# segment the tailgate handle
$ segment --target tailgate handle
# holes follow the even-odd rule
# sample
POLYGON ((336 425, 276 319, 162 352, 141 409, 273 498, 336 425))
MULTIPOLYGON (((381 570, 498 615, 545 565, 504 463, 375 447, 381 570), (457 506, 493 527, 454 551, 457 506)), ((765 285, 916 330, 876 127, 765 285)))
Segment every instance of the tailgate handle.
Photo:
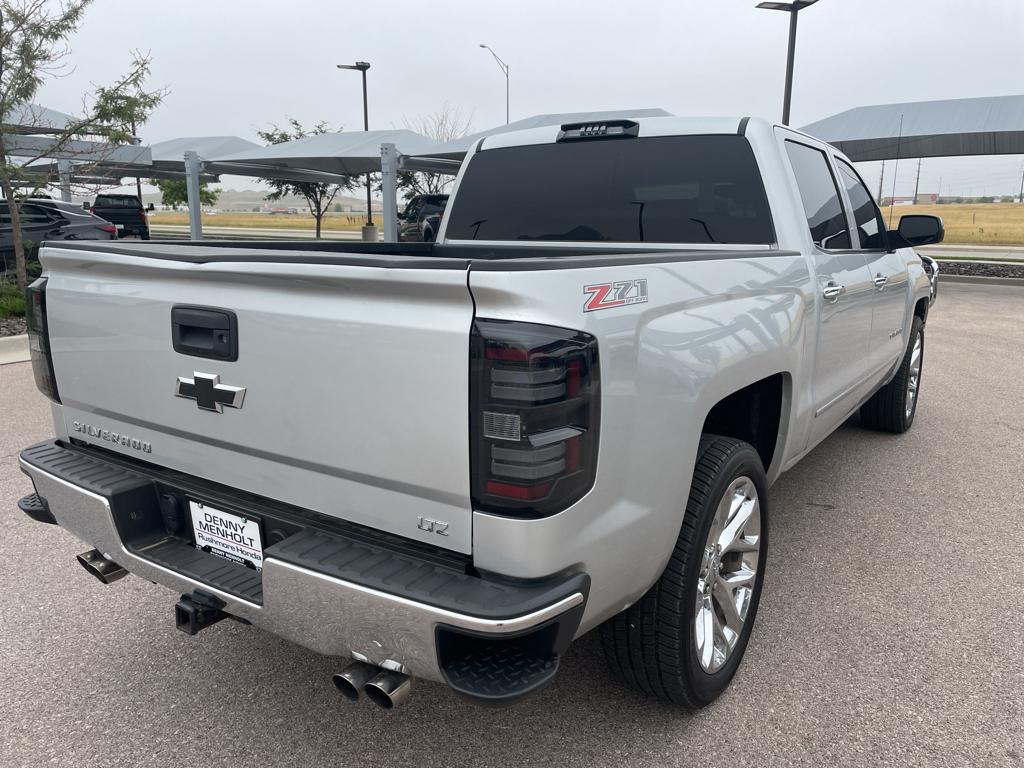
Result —
POLYGON ((182 354, 219 360, 234 361, 238 358, 237 318, 234 312, 228 310, 187 305, 177 305, 172 308, 172 338, 174 350, 182 354))

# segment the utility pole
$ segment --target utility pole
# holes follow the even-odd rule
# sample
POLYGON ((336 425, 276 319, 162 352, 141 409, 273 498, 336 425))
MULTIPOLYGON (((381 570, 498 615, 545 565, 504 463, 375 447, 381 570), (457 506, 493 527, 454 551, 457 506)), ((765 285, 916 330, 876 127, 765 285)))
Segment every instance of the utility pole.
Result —
POLYGON ((881 208, 882 202, 883 187, 884 179, 885 166, 885 162, 883 159, 882 162, 881 171, 880 175, 878 192, 877 199, 877 203, 881 208))
POLYGON ((919 185, 922 160, 923 159, 919 158, 915 183, 915 188, 913 200, 913 204, 918 205, 919 185))
POLYGON ((1024 165, 1022 165, 1022 174, 1020 191, 1018 201, 1020 203, 1024 203, 1024 165))

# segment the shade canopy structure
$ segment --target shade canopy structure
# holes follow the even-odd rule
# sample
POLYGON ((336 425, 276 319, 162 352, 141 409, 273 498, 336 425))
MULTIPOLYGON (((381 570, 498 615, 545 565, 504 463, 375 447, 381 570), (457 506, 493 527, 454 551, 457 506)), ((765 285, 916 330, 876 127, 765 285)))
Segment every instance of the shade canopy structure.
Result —
POLYGON ((492 135, 546 126, 573 123, 585 123, 645 117, 656 117, 671 116, 671 113, 659 108, 544 114, 537 115, 479 132, 441 144, 429 153, 431 157, 456 159, 461 160, 478 140, 492 135))
POLYGON ((219 136, 183 137, 156 143, 151 146, 154 168, 165 171, 184 173, 184 153, 188 151, 195 152, 204 159, 226 154, 251 151, 260 148, 260 145, 237 136, 219 136))
POLYGON ((288 174, 295 171, 308 171, 332 175, 356 175, 381 171, 381 147, 385 144, 393 144, 401 155, 430 155, 440 144, 408 129, 395 130, 335 132, 314 135, 288 142, 231 153, 204 156, 206 170, 217 169, 216 172, 272 178, 271 173, 288 174))
MULTIPOLYGON (((118 184, 124 177, 141 178, 183 179, 185 174, 184 153, 192 150, 202 158, 216 154, 257 149, 260 145, 236 136, 202 136, 198 137, 183 137, 156 143, 144 148, 151 156, 151 162, 118 162, 110 160, 89 164, 87 169, 76 164, 72 167, 74 172, 85 171, 90 177, 106 179, 109 183, 118 184)), ((205 173, 203 181, 217 181, 216 174, 205 173)))
POLYGON ((854 161, 866 161, 905 158, 1011 154, 1024 154, 1024 95, 1016 95, 902 103, 859 107, 845 111, 803 127, 802 131, 834 145, 854 161))
POLYGON ((76 122, 76 118, 69 114, 48 108, 42 105, 26 103, 12 108, 0 120, 4 132, 35 135, 62 132, 67 126, 76 122))
MULTIPOLYGON (((123 163, 112 161, 100 163, 92 169, 101 175, 119 179, 124 177, 182 179, 186 171, 184 156, 186 152, 194 152, 202 158, 224 153, 251 150, 260 146, 237 136, 199 136, 197 137, 183 137, 156 143, 146 148, 151 153, 151 163, 123 163)), ((216 181, 215 172, 208 170, 203 181, 216 181)))

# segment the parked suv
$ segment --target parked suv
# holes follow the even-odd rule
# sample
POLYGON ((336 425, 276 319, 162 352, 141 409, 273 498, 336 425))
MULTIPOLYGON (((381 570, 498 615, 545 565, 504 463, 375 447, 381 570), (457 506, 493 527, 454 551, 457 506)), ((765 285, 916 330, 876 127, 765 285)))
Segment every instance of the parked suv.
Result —
MULTIPOLYGON (((116 238, 116 226, 72 204, 43 198, 22 201, 21 209, 22 239, 28 242, 28 250, 31 255, 43 240, 111 240, 116 238)), ((8 201, 0 201, 0 258, 4 269, 13 268, 14 256, 14 246, 8 201)))
POLYGON ((435 240, 440 227, 441 219, 449 197, 446 193, 433 195, 419 195, 410 199, 405 209, 399 215, 399 241, 431 242, 435 240))
POLYGON ((99 194, 95 199, 90 209, 92 213, 107 220, 116 226, 119 237, 135 236, 145 240, 150 239, 147 210, 153 210, 152 203, 148 208, 144 207, 138 196, 127 194, 99 194))

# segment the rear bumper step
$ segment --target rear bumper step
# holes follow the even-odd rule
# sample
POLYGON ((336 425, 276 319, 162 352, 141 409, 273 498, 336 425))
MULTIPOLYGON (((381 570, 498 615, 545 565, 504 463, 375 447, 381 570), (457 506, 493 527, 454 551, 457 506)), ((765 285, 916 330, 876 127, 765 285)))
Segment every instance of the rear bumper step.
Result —
MULTIPOLYGON (((448 683, 464 696, 488 703, 505 703, 543 687, 557 671, 559 657, 577 630, 589 588, 589 576, 578 574, 524 584, 477 576, 469 565, 391 536, 372 537, 366 530, 324 530, 316 513, 307 513, 313 523, 302 525, 302 515, 271 502, 163 472, 148 465, 133 465, 91 449, 49 441, 22 451, 21 468, 32 478, 39 501, 22 510, 44 508, 54 521, 129 571, 184 595, 199 593, 217 600, 218 609, 323 654, 350 657, 448 683), (196 498, 260 517, 264 525, 264 566, 260 572, 194 548, 185 499, 196 498)), ((179 614, 179 627, 202 628, 185 610, 179 614)))
POLYGON ((56 520, 50 512, 46 502, 35 493, 32 493, 19 500, 18 505, 20 510, 34 520, 48 524, 57 524, 56 520))

